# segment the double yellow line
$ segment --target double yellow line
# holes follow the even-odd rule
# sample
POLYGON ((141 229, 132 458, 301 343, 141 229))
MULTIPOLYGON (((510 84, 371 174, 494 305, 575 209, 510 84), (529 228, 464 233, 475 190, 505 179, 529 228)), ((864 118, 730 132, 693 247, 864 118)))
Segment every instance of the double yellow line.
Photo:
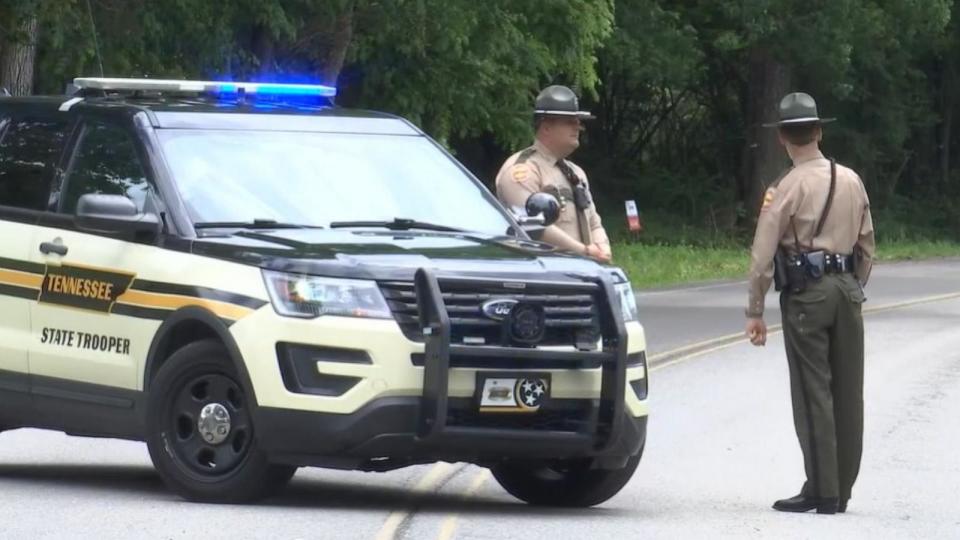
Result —
MULTIPOLYGON (((444 462, 438 462, 432 466, 410 491, 414 498, 419 495, 436 491, 468 467, 468 463, 457 466, 444 462)), ((375 540, 392 540, 396 539, 404 526, 409 523, 415 512, 416 500, 411 500, 408 508, 392 512, 387 518, 377 535, 375 540)), ((474 476, 463 498, 470 498, 477 493, 490 476, 489 469, 480 469, 474 476)), ((443 521, 438 539, 443 540, 451 540, 455 533, 459 516, 454 512, 443 521)))

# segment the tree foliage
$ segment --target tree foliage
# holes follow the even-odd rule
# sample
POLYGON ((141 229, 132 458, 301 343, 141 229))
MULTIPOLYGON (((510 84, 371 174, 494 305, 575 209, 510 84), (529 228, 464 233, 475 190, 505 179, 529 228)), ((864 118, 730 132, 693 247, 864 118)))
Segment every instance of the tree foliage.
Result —
POLYGON ((578 158, 588 169, 601 199, 637 198, 648 209, 657 208, 722 228, 751 223, 759 193, 786 161, 770 130, 761 129, 784 91, 804 90, 816 96, 823 114, 840 118, 826 130, 826 151, 860 171, 878 208, 924 207, 943 226, 958 226, 960 173, 950 153, 956 148, 959 34, 956 18, 959 0, 741 0, 735 3, 704 0, 281 0, 4 0, 0 5, 0 84, 6 84, 3 66, 15 57, 33 61, 32 91, 57 94, 73 77, 83 75, 224 78, 337 82, 343 105, 385 110, 405 116, 451 147, 487 180, 504 156, 530 142, 532 100, 539 89, 551 82, 572 85, 597 115, 578 158))

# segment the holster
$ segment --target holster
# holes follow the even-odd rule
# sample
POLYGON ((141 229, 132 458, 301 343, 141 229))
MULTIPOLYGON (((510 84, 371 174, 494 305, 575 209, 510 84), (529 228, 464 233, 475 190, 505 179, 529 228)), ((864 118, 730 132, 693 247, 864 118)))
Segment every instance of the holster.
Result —
POLYGON ((809 277, 806 259, 804 254, 794 255, 788 255, 781 247, 777 252, 774 258, 774 278, 775 290, 783 292, 795 293, 800 293, 806 290, 809 277))
POLYGON ((802 255, 802 260, 808 276, 815 281, 821 280, 826 270, 826 255, 824 251, 817 250, 819 251, 807 252, 802 255))
POLYGON ((774 272, 773 277, 774 283, 774 287, 777 292, 783 291, 788 285, 787 276, 787 258, 782 248, 779 247, 774 257, 774 272))

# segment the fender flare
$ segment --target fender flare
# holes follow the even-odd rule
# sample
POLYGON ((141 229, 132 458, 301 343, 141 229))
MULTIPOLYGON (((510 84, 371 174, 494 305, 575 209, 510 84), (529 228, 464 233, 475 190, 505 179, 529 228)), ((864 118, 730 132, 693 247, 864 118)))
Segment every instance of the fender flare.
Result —
POLYGON ((251 380, 242 355, 226 323, 210 311, 204 308, 195 306, 187 306, 175 311, 165 319, 155 334, 148 352, 143 374, 143 392, 148 394, 151 381, 151 375, 156 364, 166 359, 159 357, 161 351, 165 350, 169 342, 172 338, 174 329, 184 322, 204 325, 213 331, 224 346, 240 379, 240 383, 247 395, 254 405, 258 404, 251 380))

